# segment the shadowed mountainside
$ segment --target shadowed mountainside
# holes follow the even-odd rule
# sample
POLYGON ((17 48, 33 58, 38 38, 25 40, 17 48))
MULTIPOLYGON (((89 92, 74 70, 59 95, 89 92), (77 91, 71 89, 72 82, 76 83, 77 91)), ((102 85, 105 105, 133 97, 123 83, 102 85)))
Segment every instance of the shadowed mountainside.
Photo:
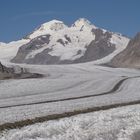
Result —
POLYGON ((140 68, 140 33, 139 33, 132 39, 131 39, 125 50, 124 50, 113 58, 110 63, 106 64, 113 67, 121 67, 136 68, 140 68))

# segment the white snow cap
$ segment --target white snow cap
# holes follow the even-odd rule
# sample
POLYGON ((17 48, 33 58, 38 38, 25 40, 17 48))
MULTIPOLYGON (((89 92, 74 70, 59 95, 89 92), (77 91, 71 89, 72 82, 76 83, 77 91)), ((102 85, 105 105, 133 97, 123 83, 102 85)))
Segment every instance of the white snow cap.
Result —
POLYGON ((7 43, 0 42, 0 46, 5 46, 6 44, 7 43))
POLYGON ((75 21, 75 23, 71 26, 73 27, 77 27, 81 28, 85 26, 86 27, 95 28, 97 27, 92 24, 91 23, 90 21, 84 18, 79 18, 79 19, 75 21))
POLYGON ((68 27, 61 21, 57 20, 53 20, 48 22, 47 22, 41 25, 41 26, 38 30, 42 31, 50 29, 49 30, 57 31, 65 28, 66 27, 68 27))
POLYGON ((60 33, 62 29, 63 31, 61 32, 67 32, 67 29, 71 30, 75 29, 73 30, 82 31, 86 31, 88 32, 92 30, 93 28, 96 29, 96 25, 95 27, 92 23, 91 25, 91 22, 84 18, 81 18, 76 21, 75 22, 71 27, 69 27, 66 25, 65 25, 63 21, 55 20, 50 21, 43 24, 38 28, 31 34, 29 36, 30 39, 32 39, 38 36, 48 34, 53 34, 60 31, 60 33))

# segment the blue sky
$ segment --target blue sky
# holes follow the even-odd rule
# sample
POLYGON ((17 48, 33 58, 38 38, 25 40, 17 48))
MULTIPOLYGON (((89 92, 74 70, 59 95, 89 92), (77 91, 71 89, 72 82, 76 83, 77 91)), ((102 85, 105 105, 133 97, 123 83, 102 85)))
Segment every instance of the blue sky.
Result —
POLYGON ((55 19, 62 20, 66 24, 70 25, 77 19, 82 17, 86 18, 96 25, 96 26, 104 28, 114 32, 119 32, 130 37, 134 36, 138 32, 140 31, 140 0, 0 0, 0 42, 8 42, 13 40, 17 40, 21 38, 32 31, 41 24, 50 20, 55 19))

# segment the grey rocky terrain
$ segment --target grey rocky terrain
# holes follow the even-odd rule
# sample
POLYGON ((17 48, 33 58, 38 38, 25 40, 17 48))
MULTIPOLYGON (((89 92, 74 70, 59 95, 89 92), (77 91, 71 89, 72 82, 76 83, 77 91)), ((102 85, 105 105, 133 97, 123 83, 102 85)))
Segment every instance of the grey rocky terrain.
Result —
POLYGON ((140 33, 139 33, 132 39, 131 39, 125 50, 124 50, 113 58, 110 63, 106 64, 113 67, 121 67, 136 68, 140 68, 140 33))
POLYGON ((43 75, 35 73, 31 73, 26 70, 27 69, 21 68, 18 67, 18 72, 14 67, 12 68, 4 66, 0 61, 0 80, 11 79, 19 79, 34 78, 38 78, 43 77, 43 75))

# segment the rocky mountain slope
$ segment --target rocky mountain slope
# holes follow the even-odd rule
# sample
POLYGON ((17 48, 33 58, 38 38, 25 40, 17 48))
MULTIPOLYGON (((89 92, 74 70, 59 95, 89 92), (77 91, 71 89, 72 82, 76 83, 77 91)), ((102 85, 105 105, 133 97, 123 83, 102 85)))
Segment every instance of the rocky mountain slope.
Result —
POLYGON ((15 71, 11 68, 9 68, 3 65, 2 64, 0 61, 0 73, 13 73, 15 71))
POLYGON ((132 39, 131 39, 128 45, 125 50, 124 50, 120 53, 114 57, 108 65, 115 67, 125 67, 136 68, 140 68, 140 33, 139 33, 132 39))
POLYGON ((39 64, 63 64, 78 63, 98 60, 111 55, 111 56, 108 61, 115 55, 122 51, 126 46, 129 40, 129 39, 119 34, 113 33, 97 27, 89 22, 88 20, 82 18, 78 20, 75 23, 69 27, 62 22, 63 21, 53 20, 51 21, 43 24, 33 32, 24 38, 24 39, 29 41, 28 42, 20 46, 16 56, 12 59, 12 62, 17 63, 39 64))
POLYGON ((0 62, 0 80, 9 79, 14 77, 15 73, 15 72, 14 68, 7 67, 5 66, 0 62))

